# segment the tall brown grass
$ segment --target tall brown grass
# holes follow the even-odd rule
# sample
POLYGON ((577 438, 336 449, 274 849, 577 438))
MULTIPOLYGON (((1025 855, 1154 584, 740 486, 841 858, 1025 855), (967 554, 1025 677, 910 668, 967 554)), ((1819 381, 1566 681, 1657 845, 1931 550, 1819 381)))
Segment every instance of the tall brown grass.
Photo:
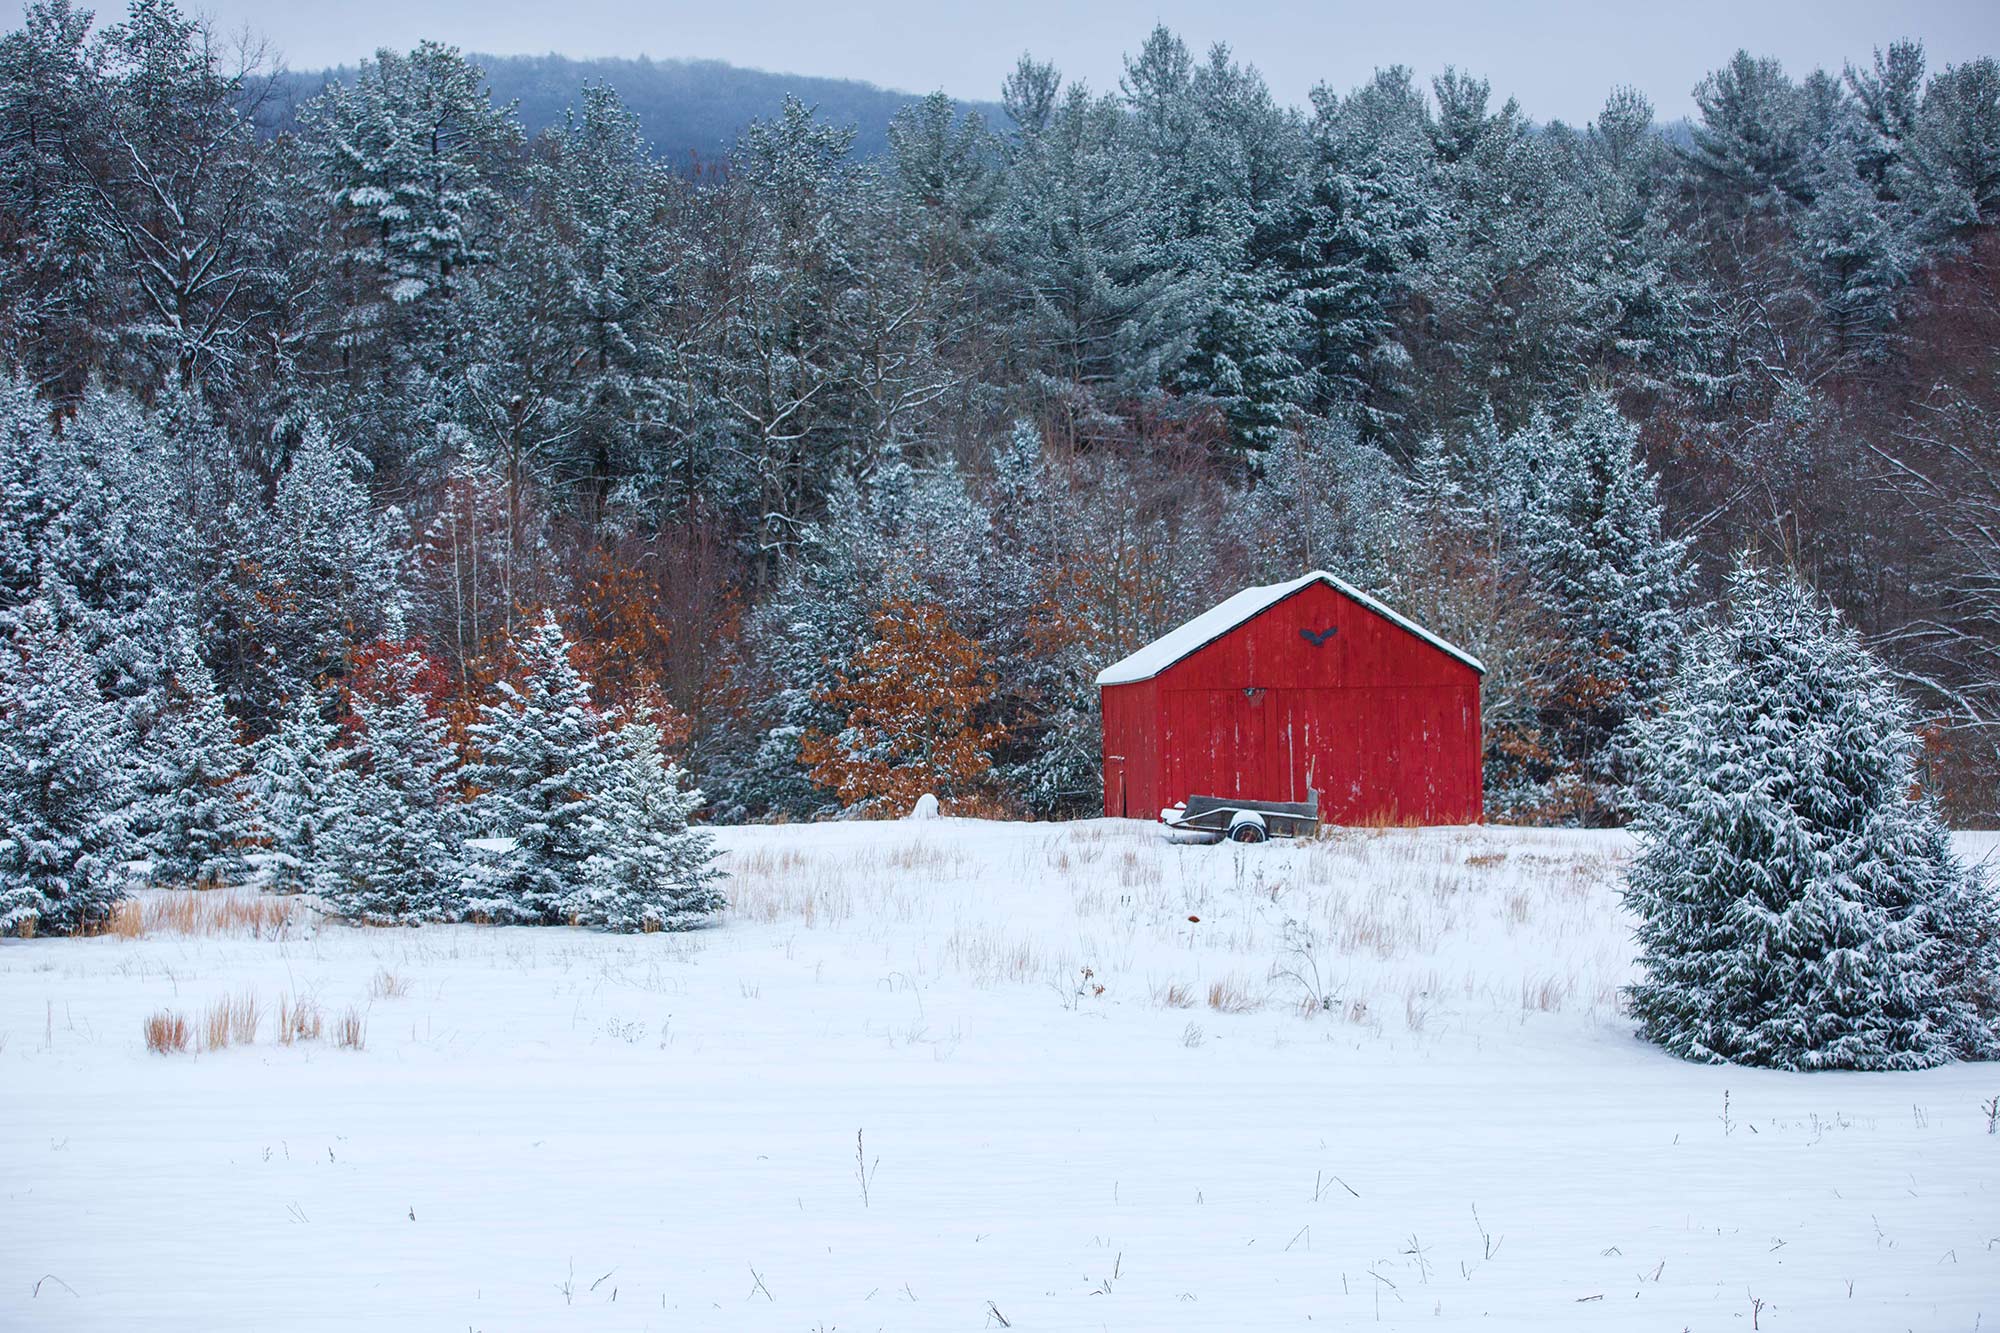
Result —
POLYGON ((364 1018, 358 1009, 350 1007, 341 1014, 334 1024, 334 1040, 337 1047, 358 1051, 364 1049, 366 1038, 366 1026, 364 1018))
POLYGON ((226 996, 210 1006, 204 1017, 201 1050, 221 1050, 233 1044, 255 1044, 260 1025, 262 1008, 253 992, 245 992, 236 996, 226 996))
POLYGON ((167 890, 136 898, 142 910, 142 933, 168 933, 193 936, 245 936, 261 939, 279 939, 293 926, 299 900, 225 890, 167 890))
POLYGON ((1258 1003, 1248 992, 1232 979, 1221 979, 1212 982, 1208 988, 1207 1001, 1209 1007, 1219 1012, 1235 1014, 1250 1012, 1258 1007, 1258 1003))
POLYGON ((185 1053, 189 1047, 190 1035, 189 1026, 185 1018, 168 1010, 161 1010, 149 1017, 142 1026, 148 1051, 156 1054, 185 1053))
POLYGON ((322 1033, 322 1014, 317 1002, 308 997, 292 997, 280 994, 277 1018, 277 1040, 282 1045, 290 1045, 298 1041, 318 1040, 322 1033))

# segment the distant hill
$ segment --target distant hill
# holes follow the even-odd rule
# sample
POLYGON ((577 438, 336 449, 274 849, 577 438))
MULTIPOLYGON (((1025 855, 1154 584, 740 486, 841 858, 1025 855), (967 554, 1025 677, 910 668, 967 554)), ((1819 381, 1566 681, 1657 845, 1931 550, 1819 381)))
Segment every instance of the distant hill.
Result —
MULTIPOLYGON (((587 83, 608 83, 638 115, 659 157, 671 163, 724 159, 750 122, 775 117, 788 93, 815 107, 826 123, 856 128, 855 155, 866 158, 886 152, 888 124, 897 112, 920 97, 854 80, 771 73, 712 60, 595 59, 580 60, 557 56, 473 56, 486 71, 496 103, 518 101, 521 120, 531 135, 559 121, 587 83)), ((328 82, 353 78, 352 66, 328 70, 289 72, 281 78, 280 102, 295 106, 309 99, 328 82)), ((1004 123, 1004 112, 996 103, 960 102, 961 110, 976 110, 994 126, 1004 123)))

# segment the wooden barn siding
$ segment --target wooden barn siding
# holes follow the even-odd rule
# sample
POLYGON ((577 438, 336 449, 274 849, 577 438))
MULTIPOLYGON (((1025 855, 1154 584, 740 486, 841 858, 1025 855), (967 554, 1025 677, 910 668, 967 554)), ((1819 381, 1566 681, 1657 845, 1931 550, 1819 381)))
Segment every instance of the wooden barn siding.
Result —
MULTIPOLYGON (((1321 790, 1324 816, 1334 822, 1405 821, 1440 823, 1475 821, 1481 810, 1478 672, 1324 584, 1313 584, 1146 682, 1104 690, 1106 754, 1123 754, 1126 810, 1138 818, 1195 793, 1303 801, 1308 783, 1321 790), (1323 645, 1307 642, 1299 630, 1336 631, 1323 645)), ((1116 813, 1113 764, 1107 757, 1106 813, 1116 813)))
POLYGON ((1155 818, 1166 803, 1159 799, 1158 765, 1155 758, 1160 752, 1158 681, 1150 680, 1109 687, 1100 692, 1103 712, 1105 814, 1112 817, 1155 818))

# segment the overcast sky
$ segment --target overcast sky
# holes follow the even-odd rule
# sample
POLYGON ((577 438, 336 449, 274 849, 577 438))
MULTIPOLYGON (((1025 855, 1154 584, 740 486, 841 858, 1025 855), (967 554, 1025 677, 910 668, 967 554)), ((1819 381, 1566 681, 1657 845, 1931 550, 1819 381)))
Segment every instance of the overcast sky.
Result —
MULTIPOLYGON (((1004 76, 1024 49, 1103 90, 1116 87, 1122 54, 1135 48, 1156 21, 1166 23, 1198 51, 1219 40, 1262 71, 1279 99, 1297 104, 1322 80, 1345 92, 1379 66, 1403 62, 1427 77, 1450 63, 1486 78, 1536 119, 1588 120, 1613 84, 1632 83, 1650 96, 1664 119, 1690 112, 1692 85, 1739 47, 1777 56, 1793 71, 1867 62, 1873 49, 1905 35, 1924 40, 1934 68, 1978 55, 2000 54, 2000 0, 1675 0, 1639 6, 1617 0, 1488 3, 1481 0, 1383 0, 1285 4, 1110 0, 1082 5, 1042 0, 1000 0, 964 7, 932 1, 714 0, 700 4, 635 0, 319 0, 309 4, 264 0, 192 0, 188 4, 232 29, 245 24, 264 33, 294 69, 353 62, 380 46, 406 48, 429 36, 480 52, 711 58, 773 71, 856 78, 903 90, 994 100, 1004 76)), ((96 6, 106 22, 124 12, 117 0, 96 6)), ((20 0, 0 0, 0 10, 19 22, 20 0)))

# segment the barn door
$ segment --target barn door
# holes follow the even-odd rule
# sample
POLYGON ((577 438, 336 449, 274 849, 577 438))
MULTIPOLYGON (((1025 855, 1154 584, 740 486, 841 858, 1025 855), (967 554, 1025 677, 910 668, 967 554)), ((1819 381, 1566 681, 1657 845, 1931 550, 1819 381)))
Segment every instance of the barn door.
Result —
POLYGON ((1275 771, 1271 759, 1272 714, 1276 711, 1275 691, 1254 687, 1201 692, 1200 698, 1205 721, 1202 763, 1209 775, 1203 793, 1252 799, 1286 799, 1283 776, 1275 771))

